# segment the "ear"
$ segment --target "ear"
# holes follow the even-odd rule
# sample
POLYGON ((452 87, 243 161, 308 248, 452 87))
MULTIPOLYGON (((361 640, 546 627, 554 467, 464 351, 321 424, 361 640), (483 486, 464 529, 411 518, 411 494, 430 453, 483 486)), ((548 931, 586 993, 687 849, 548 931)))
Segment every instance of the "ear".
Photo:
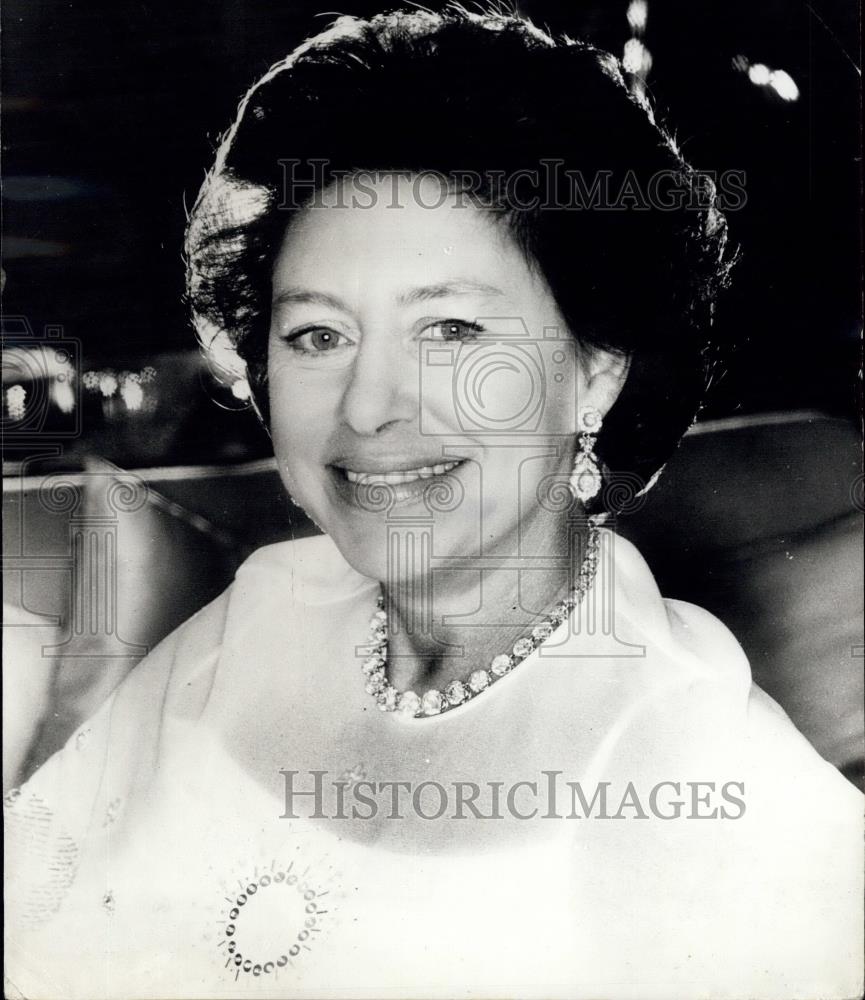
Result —
POLYGON ((585 381, 582 396, 578 401, 580 407, 591 407, 597 410, 604 419, 618 397, 625 383, 631 363, 631 356, 596 348, 591 348, 583 354, 583 372, 585 381))

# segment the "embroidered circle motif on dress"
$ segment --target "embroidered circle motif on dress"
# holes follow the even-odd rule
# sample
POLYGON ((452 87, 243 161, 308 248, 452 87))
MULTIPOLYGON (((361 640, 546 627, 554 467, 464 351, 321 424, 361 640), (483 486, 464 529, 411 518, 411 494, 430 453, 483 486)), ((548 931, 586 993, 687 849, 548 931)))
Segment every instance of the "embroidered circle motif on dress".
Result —
POLYGON ((295 966, 305 951, 310 951, 328 916, 327 900, 329 890, 321 888, 309 878, 309 869, 301 870, 292 861, 287 867, 279 868, 274 864, 271 869, 238 882, 239 891, 234 898, 224 897, 228 906, 217 946, 226 954, 225 968, 234 971, 235 982, 243 974, 255 977, 270 976, 278 977, 280 971, 295 966), (272 930, 277 927, 277 935, 285 941, 281 948, 256 948, 250 937, 256 937, 251 921, 272 930))

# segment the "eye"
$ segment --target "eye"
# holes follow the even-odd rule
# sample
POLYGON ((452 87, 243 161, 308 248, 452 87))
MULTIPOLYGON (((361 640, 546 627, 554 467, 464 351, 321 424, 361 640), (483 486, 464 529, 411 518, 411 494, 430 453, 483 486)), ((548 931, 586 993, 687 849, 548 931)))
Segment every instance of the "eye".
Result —
POLYGON ((484 332, 484 328, 477 323, 458 319, 446 319, 427 326, 424 332, 433 337, 447 341, 467 341, 476 339, 478 335, 484 332))
POLYGON ((296 331, 284 338, 286 343, 295 351, 306 354, 322 354, 331 352, 337 348, 342 342, 349 343, 348 339, 342 334, 332 329, 324 327, 311 327, 296 331))

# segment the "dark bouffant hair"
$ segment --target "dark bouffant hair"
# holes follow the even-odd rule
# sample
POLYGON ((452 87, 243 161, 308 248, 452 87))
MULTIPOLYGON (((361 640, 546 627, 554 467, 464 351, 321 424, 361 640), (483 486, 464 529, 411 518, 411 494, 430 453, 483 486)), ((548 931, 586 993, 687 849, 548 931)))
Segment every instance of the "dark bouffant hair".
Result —
POLYGON ((443 12, 395 11, 364 20, 344 16, 271 69, 245 96, 190 215, 186 244, 188 298, 199 337, 205 346, 226 337, 245 364, 252 391, 267 420, 266 365, 273 260, 296 209, 284 188, 289 161, 299 179, 318 175, 322 185, 353 171, 417 173, 435 171, 459 189, 466 175, 510 177, 525 170, 518 204, 507 203, 488 185, 489 209, 508 224, 531 264, 541 270, 572 333, 578 342, 628 354, 632 360, 624 390, 606 419, 596 449, 608 469, 650 483, 694 419, 704 397, 718 353, 711 334, 714 302, 730 271, 726 221, 715 205, 715 188, 684 161, 669 133, 659 124, 647 102, 628 91, 617 59, 587 44, 545 33, 521 17, 499 12, 477 14, 456 6, 443 12), (617 201, 577 202, 561 182, 567 171, 578 172, 585 193, 601 178, 606 192, 628 192, 617 201), (660 177, 675 181, 680 197, 659 206, 646 197, 660 177), (557 191, 550 190, 550 170, 538 170, 543 163, 557 163, 557 191))

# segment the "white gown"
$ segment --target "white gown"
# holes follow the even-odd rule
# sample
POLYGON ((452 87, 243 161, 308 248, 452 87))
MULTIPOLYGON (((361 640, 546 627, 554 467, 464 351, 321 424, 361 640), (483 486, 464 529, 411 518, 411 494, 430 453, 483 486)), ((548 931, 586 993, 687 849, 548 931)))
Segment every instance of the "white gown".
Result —
POLYGON ((352 571, 326 536, 263 548, 246 561, 229 590, 165 640, 136 668, 95 716, 7 804, 7 990, 28 997, 635 997, 847 997, 861 994, 862 904, 862 797, 799 735, 784 713, 752 683, 742 649, 722 624, 696 606, 661 599, 648 567, 631 544, 605 530, 595 592, 613 595, 615 635, 599 625, 565 628, 483 695, 439 717, 407 721, 378 711, 365 689, 356 647, 364 640, 378 585, 352 571), (375 797, 374 818, 339 818, 329 797, 315 819, 312 796, 286 794, 312 790, 316 770, 325 788, 345 778, 345 816, 374 782, 439 782, 448 795, 445 816, 426 820, 442 802, 432 785, 415 811, 408 794, 392 819, 392 789, 375 797), (481 819, 454 806, 458 782, 477 784, 481 819), (590 799, 600 787, 609 804, 583 810, 571 781, 590 799), (481 818, 493 812, 490 782, 501 782, 502 818, 481 818))

